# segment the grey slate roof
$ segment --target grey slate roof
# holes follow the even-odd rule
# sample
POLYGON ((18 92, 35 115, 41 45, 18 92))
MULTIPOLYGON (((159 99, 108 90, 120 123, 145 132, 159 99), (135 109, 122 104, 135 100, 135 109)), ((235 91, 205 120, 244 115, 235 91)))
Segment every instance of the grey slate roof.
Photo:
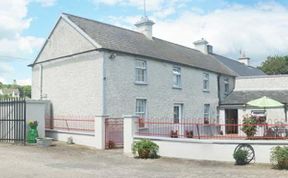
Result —
POLYGON ((288 90, 280 90, 274 91, 265 90, 261 91, 234 91, 229 95, 222 101, 221 100, 221 105, 241 105, 245 104, 250 101, 265 96, 269 97, 282 103, 288 103, 288 90))
POLYGON ((220 55, 214 54, 212 54, 214 57, 228 67, 237 74, 239 75, 237 76, 248 76, 263 75, 267 75, 264 72, 259 69, 256 68, 251 66, 246 66, 246 65, 239 62, 235 60, 231 59, 228 58, 220 55))
POLYGON ((64 14, 67 18, 75 24, 104 49, 122 52, 142 56, 149 57, 162 60, 186 65, 197 68, 203 69, 214 72, 228 75, 233 76, 237 75, 230 69, 218 61, 213 57, 209 55, 204 54, 199 51, 186 47, 179 45, 153 37, 153 41, 148 39, 141 33, 107 24, 84 18, 68 14, 64 14))

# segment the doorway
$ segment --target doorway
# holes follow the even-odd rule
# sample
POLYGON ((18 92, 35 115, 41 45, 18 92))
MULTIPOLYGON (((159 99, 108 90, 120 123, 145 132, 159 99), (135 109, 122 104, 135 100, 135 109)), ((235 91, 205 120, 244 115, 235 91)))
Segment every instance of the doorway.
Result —
POLYGON ((225 131, 226 129, 226 134, 238 134, 238 110, 236 109, 226 109, 225 112, 225 122, 226 126, 225 131))

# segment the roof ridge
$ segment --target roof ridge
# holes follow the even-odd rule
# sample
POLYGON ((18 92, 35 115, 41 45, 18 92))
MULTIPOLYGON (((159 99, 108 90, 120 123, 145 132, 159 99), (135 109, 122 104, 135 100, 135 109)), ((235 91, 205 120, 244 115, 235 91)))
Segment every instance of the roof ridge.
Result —
MULTIPOLYGON (((127 28, 121 27, 114 25, 113 25, 103 22, 88 18, 75 15, 66 13, 61 13, 64 15, 72 16, 78 18, 84 19, 90 21, 98 23, 120 29, 129 31, 135 33, 142 35, 144 35, 140 32, 138 32, 127 28)), ((158 38, 153 36, 153 39, 155 39, 167 42, 172 44, 175 45, 189 49, 199 52, 200 52, 199 50, 186 46, 179 44, 173 42, 158 38)))
POLYGON ((83 19, 94 22, 105 25, 110 26, 115 28, 119 28, 120 29, 125 30, 139 34, 143 35, 142 33, 126 28, 114 25, 113 25, 103 22, 88 18, 84 17, 71 14, 66 13, 62 13, 63 15, 72 16, 74 17, 83 19))

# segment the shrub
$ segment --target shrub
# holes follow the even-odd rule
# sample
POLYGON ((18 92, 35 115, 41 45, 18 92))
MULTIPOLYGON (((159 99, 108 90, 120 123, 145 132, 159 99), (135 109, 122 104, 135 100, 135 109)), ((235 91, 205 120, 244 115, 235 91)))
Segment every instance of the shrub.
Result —
POLYGON ((140 158, 144 159, 151 158, 155 158, 157 157, 158 149, 159 151, 159 146, 153 142, 147 139, 144 139, 136 142, 134 142, 132 150, 134 155, 136 155, 137 152, 139 157, 140 158))
POLYGON ((255 117, 251 116, 244 116, 243 123, 243 127, 241 129, 247 136, 248 137, 252 137, 256 134, 257 128, 256 123, 257 125, 257 121, 255 117))
POLYGON ((235 152, 234 151, 233 158, 235 159, 236 163, 236 165, 243 165, 247 164, 248 151, 247 150, 243 150, 239 149, 235 152))
POLYGON ((283 147, 277 146, 278 147, 274 147, 271 152, 271 161, 273 166, 278 169, 288 169, 288 147, 284 146, 283 147))

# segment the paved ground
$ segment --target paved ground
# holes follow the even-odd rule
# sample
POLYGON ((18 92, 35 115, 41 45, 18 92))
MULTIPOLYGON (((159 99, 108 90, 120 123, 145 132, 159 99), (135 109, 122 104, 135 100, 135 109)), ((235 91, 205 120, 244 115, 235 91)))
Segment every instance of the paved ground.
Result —
POLYGON ((73 145, 68 145, 59 142, 55 146, 47 148, 40 148, 36 146, 21 146, 5 144, 0 144, 0 177, 6 178, 15 177, 28 178, 33 177, 42 178, 87 178, 104 177, 108 178, 117 177, 123 177, 127 178, 134 177, 161 177, 165 178, 186 177, 193 177, 198 178, 207 177, 220 178, 227 177, 232 178, 249 177, 253 178, 288 177, 288 171, 284 171, 274 170, 268 165, 251 164, 247 166, 235 166, 231 163, 200 161, 183 160, 162 158, 153 160, 142 160, 129 157, 123 155, 120 150, 106 151, 102 151, 91 149, 85 147, 73 145))

